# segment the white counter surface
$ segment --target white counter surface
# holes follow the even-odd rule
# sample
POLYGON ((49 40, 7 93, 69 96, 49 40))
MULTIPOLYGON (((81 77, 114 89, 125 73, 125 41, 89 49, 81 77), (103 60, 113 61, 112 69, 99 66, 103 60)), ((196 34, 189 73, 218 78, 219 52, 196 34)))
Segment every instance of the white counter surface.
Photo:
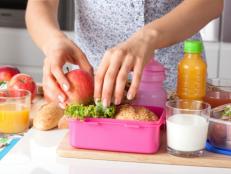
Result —
POLYGON ((210 174, 231 174, 231 169, 215 168, 200 167, 180 166, 168 165, 150 164, 123 162, 104 161, 96 160, 76 159, 62 158, 57 156, 56 151, 57 146, 67 131, 63 130, 55 130, 44 132, 33 129, 31 129, 17 144, 0 162, 0 173, 3 174, 89 174, 117 174, 121 173, 126 174, 178 174, 182 173, 193 174, 201 174, 205 173, 210 174))

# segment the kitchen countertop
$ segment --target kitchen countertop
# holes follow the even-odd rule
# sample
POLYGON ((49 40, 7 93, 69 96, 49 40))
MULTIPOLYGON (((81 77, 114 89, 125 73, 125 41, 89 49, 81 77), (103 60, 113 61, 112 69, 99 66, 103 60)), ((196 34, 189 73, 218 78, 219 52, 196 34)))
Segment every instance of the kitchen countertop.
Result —
POLYGON ((199 173, 220 174, 231 174, 231 169, 201 167, 183 166, 168 165, 152 164, 134 163, 126 162, 102 161, 98 160, 78 159, 64 158, 60 157, 56 154, 56 150, 57 146, 67 131, 65 130, 53 130, 45 132, 43 131, 39 131, 35 129, 32 129, 26 133, 26 134, 17 144, 0 162, 0 173, 9 174, 66 174, 72 174, 76 173, 81 174, 81 173, 86 174, 88 173, 101 174, 127 173, 134 174, 153 174, 154 172, 160 174, 174 174, 185 173, 187 170, 187 174, 199 173))

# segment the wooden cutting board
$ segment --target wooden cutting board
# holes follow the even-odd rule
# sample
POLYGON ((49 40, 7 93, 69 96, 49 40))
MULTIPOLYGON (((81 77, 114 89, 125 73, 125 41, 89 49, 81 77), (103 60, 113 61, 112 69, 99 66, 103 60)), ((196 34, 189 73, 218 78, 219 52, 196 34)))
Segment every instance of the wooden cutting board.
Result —
POLYGON ((162 145, 159 150, 158 153, 154 154, 138 154, 130 153, 112 152, 104 151, 90 150, 78 149, 74 148, 69 145, 68 134, 63 138, 59 145, 57 149, 57 154, 62 157, 72 158, 89 159, 101 160, 120 161, 130 162, 149 163, 159 164, 180 165, 191 166, 210 167, 231 168, 231 156, 219 155, 220 154, 211 153, 206 151, 204 156, 203 157, 191 158, 183 158, 170 155, 166 153, 166 142, 165 133, 161 133, 163 134, 162 145))

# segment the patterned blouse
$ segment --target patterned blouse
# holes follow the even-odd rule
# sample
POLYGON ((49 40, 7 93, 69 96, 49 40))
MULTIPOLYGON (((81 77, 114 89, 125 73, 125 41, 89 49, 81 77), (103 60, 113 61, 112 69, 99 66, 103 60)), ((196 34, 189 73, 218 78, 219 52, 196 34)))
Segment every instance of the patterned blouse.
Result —
MULTIPOLYGON (((99 64, 102 57, 106 49, 110 48, 127 39, 135 32, 146 24, 165 15, 181 3, 181 0, 75 0, 75 43, 81 48, 88 58, 91 64, 96 68, 99 64)), ((177 71, 177 64, 183 55, 183 43, 179 43, 166 48, 159 49, 154 58, 166 67, 166 76, 165 87, 168 89, 173 89, 176 87, 177 71)), ((201 39, 200 34, 198 33, 191 38, 196 39, 201 39)))

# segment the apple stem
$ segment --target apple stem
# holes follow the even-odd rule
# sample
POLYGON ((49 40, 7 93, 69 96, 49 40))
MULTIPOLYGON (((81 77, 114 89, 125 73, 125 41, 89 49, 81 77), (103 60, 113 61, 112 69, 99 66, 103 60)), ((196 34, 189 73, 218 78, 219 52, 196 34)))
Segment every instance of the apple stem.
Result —
POLYGON ((70 72, 70 70, 68 66, 66 68, 67 72, 70 72))

